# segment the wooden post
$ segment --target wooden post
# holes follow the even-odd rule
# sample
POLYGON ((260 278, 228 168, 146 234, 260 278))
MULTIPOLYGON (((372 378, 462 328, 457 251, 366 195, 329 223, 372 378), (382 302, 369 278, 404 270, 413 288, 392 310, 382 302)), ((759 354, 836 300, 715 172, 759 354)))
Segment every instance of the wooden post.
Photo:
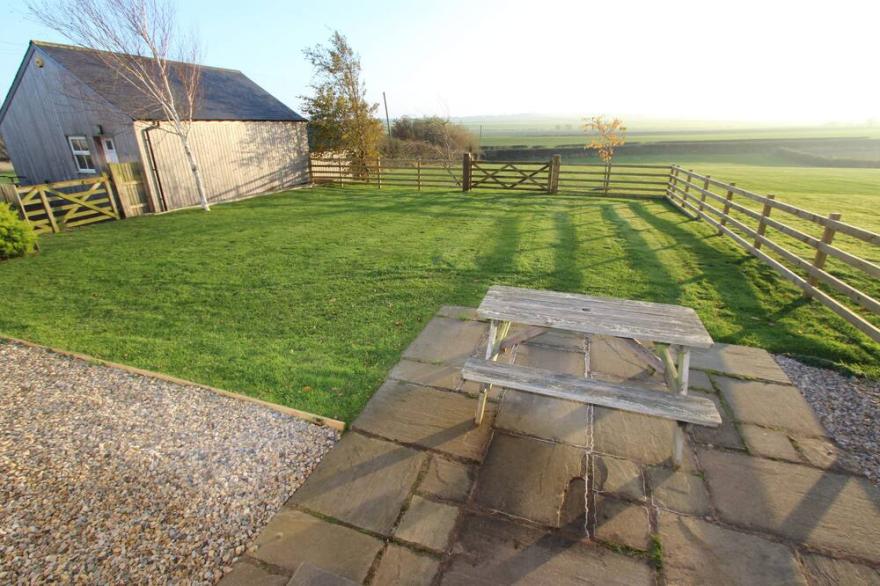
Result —
POLYGON ((700 212, 704 211, 704 205, 706 201, 706 197, 705 191, 708 191, 710 183, 710 176, 707 175, 704 183, 703 188, 704 192, 701 193, 699 208, 700 212))
MULTIPOLYGON (((812 266, 818 269, 823 269, 827 258, 827 253, 819 249, 817 249, 812 266)), ((830 225, 826 225, 821 240, 822 243, 830 245, 835 237, 836 229, 830 225)), ((843 217, 840 213, 831 213, 828 217, 829 220, 838 221, 843 217)), ((814 275, 809 275, 807 281, 812 286, 817 286, 818 280, 814 275)), ((806 290, 804 293, 807 298, 812 297, 806 290)))
MULTIPOLYGON (((681 396, 686 396, 688 393, 689 377, 690 349, 683 346, 677 346, 678 355, 676 368, 677 372, 675 381, 676 385, 674 392, 681 396)), ((686 432, 686 424, 679 422, 676 428, 674 437, 673 458, 673 464, 677 469, 681 466, 684 454, 684 447, 686 432)))
POLYGON ((308 162, 308 164, 309 182, 312 184, 316 183, 315 182, 314 178, 313 163, 313 159, 310 155, 308 162))
POLYGON ((693 169, 689 169, 687 172, 687 177, 686 181, 687 185, 685 187, 684 194, 682 197, 682 201, 685 202, 689 200, 689 195, 690 185, 692 178, 693 169))
POLYGON ((674 199, 675 198, 674 193, 673 186, 677 186, 677 178, 678 168, 675 164, 670 167, 670 172, 667 187, 667 198, 674 199))
MULTIPOLYGON (((728 189, 725 199, 726 199, 723 209, 723 214, 720 220, 720 225, 725 226, 731 208, 730 203, 733 197, 733 191, 730 189, 728 189)), ((718 232, 719 235, 723 234, 723 231, 719 229, 718 232)), ((735 187, 736 183, 731 183, 730 186, 735 187)))
POLYGON ((462 192, 469 192, 471 189, 472 158, 472 155, 469 151, 463 154, 462 179, 462 192))
POLYGON ((552 156, 549 167, 548 186, 548 193, 553 194, 558 193, 560 168, 561 166, 561 156, 557 154, 552 156))
POLYGON ((18 208, 22 218, 30 225, 31 223, 24 205, 21 199, 20 195, 18 191, 18 186, 14 186, 14 190, 15 198, 17 202, 18 208))
POLYGON ((377 165, 376 169, 377 187, 381 190, 382 183, 381 182, 381 157, 377 155, 377 165))
POLYGON ((421 191, 421 160, 419 157, 417 160, 417 191, 421 191))
POLYGON ((40 199, 42 203, 45 212, 50 222, 53 232, 58 232, 60 231, 51 207, 46 196, 44 189, 40 188, 38 191, 40 199))
MULTIPOLYGON (((765 218, 770 216, 772 208, 769 203, 765 202, 756 232, 757 234, 754 243, 754 249, 760 249, 762 242, 760 237, 765 236, 766 228, 765 218)), ((775 199, 775 195, 770 194, 766 198, 771 201, 775 199)))

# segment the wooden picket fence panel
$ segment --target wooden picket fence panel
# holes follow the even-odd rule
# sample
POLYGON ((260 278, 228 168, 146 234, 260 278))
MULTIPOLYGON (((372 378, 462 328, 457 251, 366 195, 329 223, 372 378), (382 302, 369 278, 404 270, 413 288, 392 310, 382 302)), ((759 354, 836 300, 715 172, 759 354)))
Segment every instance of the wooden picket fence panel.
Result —
POLYGON ((880 295, 880 264, 880 234, 843 222, 841 213, 833 213, 823 216, 777 200, 774 195, 760 195, 708 176, 673 165, 668 180, 666 198, 690 217, 703 220, 716 228, 719 234, 727 235, 741 247, 770 266, 785 279, 800 287, 806 296, 817 300, 874 340, 880 342, 880 328, 867 318, 880 316, 880 302, 871 295, 880 295), (877 252, 868 259, 845 249, 846 243, 877 246, 877 252), (836 262, 834 269, 826 266, 830 259, 836 262), (808 252, 812 258, 802 258, 800 251, 808 252), (814 235, 807 232, 811 227, 818 232, 814 235), (837 242, 844 236, 847 242, 837 242), (768 229, 775 232, 768 236, 768 229))
POLYGON ((34 228, 38 233, 59 232, 66 228, 75 227, 103 221, 120 219, 109 178, 104 174, 93 178, 62 181, 29 186, 19 186, 16 190, 17 205, 23 216, 34 228))
POLYGON ((108 166, 114 187, 118 196, 123 217, 128 218, 146 214, 152 211, 141 164, 137 162, 128 162, 126 163, 110 163, 108 166))

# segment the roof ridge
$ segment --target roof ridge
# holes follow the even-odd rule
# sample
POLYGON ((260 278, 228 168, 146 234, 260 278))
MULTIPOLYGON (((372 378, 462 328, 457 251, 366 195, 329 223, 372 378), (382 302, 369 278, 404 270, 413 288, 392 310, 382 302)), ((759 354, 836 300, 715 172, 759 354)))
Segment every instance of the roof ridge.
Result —
MULTIPOLYGON (((147 59, 152 59, 150 56, 135 55, 75 45, 36 40, 31 39, 30 43, 36 46, 45 47, 52 47, 78 51, 100 53, 107 53, 125 55, 147 59)), ((241 70, 216 66, 188 62, 170 59, 165 60, 172 63, 200 67, 198 68, 211 69, 221 71, 226 71, 244 74, 241 70)))

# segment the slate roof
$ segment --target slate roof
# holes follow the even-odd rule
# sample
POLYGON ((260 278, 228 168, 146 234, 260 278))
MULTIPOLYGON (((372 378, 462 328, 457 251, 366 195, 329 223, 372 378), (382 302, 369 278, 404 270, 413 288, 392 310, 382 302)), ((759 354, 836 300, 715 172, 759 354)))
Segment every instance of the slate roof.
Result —
MULTIPOLYGON (((200 95, 194 119, 201 120, 305 121, 305 119, 267 92, 238 70, 201 66, 200 95)), ((109 102, 136 120, 161 120, 166 119, 159 108, 147 106, 150 102, 139 89, 120 77, 92 50, 79 47, 36 41, 32 41, 33 44, 109 102)), ((180 63, 184 67, 195 67, 189 64, 180 63)))

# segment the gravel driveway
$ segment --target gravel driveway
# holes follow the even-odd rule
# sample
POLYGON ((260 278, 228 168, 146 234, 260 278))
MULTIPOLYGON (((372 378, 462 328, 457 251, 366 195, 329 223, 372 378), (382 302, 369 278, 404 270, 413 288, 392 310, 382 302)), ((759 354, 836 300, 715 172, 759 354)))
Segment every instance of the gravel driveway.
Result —
POLYGON ((40 583, 52 578, 88 583, 213 582, 220 578, 258 530, 304 480, 338 438, 336 432, 243 401, 227 398, 197 387, 183 386, 16 344, 0 342, 0 583, 40 583))

